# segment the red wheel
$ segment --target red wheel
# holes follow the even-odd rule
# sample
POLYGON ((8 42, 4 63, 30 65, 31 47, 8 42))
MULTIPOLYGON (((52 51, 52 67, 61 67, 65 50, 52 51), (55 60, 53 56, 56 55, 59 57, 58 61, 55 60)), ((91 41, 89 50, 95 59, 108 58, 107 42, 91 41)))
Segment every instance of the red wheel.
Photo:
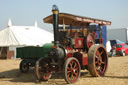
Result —
POLYGON ((75 58, 71 57, 73 58, 68 58, 65 62, 64 67, 65 81, 68 83, 73 83, 77 81, 80 75, 80 66, 79 61, 75 58))
POLYGON ((85 41, 85 48, 88 50, 95 42, 94 37, 96 36, 94 34, 90 33, 86 36, 85 41))
MULTIPOLYGON (((50 79, 52 75, 52 73, 47 71, 46 71, 45 67, 42 67, 42 64, 45 64, 41 62, 43 62, 41 57, 36 63, 36 68, 35 66, 36 70, 36 75, 38 80, 47 81, 49 80, 47 79, 50 79)), ((49 67, 48 64, 44 65, 48 68, 49 67)))
POLYGON ((104 76, 107 69, 108 63, 108 57, 105 49, 103 45, 94 45, 89 49, 88 56, 88 69, 91 75, 94 76, 104 76))

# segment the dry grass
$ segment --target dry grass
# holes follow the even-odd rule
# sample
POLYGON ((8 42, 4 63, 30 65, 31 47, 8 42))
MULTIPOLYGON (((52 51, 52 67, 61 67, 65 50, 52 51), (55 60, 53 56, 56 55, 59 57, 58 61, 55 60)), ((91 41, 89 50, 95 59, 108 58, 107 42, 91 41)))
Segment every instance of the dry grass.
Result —
MULTIPOLYGON (((52 79, 48 80, 50 81, 45 82, 41 82, 39 83, 36 79, 34 71, 34 69, 31 69, 29 73, 25 74, 24 73, 20 73, 19 68, 19 66, 20 60, 0 60, 0 85, 65 85, 66 83, 62 76, 60 75, 62 74, 54 74, 52 78, 52 79)), ((91 76, 88 72, 87 70, 81 72, 81 76, 79 80, 74 84, 71 85, 128 85, 128 56, 124 56, 126 57, 115 57, 109 58, 109 63, 108 70, 105 77, 91 77, 91 76)))

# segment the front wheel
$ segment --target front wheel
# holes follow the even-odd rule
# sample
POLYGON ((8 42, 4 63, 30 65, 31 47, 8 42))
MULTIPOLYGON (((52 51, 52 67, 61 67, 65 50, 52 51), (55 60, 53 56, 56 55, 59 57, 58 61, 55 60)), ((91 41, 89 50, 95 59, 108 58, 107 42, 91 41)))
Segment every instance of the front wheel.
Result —
POLYGON ((51 78, 52 74, 50 71, 46 71, 48 70, 46 69, 50 67, 48 66, 47 62, 43 61, 43 58, 41 58, 36 62, 36 66, 35 67, 37 79, 43 81, 47 81, 51 78))
POLYGON ((68 84, 76 82, 80 76, 80 66, 79 61, 75 58, 71 57, 73 58, 69 58, 65 61, 64 66, 64 74, 65 80, 68 84))

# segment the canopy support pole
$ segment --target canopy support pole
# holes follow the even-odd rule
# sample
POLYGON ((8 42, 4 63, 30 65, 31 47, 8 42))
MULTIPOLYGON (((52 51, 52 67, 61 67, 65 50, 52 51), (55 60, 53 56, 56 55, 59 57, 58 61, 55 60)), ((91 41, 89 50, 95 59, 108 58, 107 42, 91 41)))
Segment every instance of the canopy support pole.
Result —
POLYGON ((101 29, 101 25, 99 23, 99 43, 102 43, 102 38, 101 29))

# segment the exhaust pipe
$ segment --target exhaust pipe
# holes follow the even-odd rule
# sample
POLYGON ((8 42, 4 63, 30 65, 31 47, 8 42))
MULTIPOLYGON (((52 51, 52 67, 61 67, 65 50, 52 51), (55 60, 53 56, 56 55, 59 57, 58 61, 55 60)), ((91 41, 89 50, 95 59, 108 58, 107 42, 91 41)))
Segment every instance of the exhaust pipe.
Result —
POLYGON ((59 25, 58 27, 59 19, 59 11, 57 6, 55 5, 54 4, 52 8, 53 18, 53 23, 54 37, 54 45, 57 45, 59 42, 58 31, 59 25))

